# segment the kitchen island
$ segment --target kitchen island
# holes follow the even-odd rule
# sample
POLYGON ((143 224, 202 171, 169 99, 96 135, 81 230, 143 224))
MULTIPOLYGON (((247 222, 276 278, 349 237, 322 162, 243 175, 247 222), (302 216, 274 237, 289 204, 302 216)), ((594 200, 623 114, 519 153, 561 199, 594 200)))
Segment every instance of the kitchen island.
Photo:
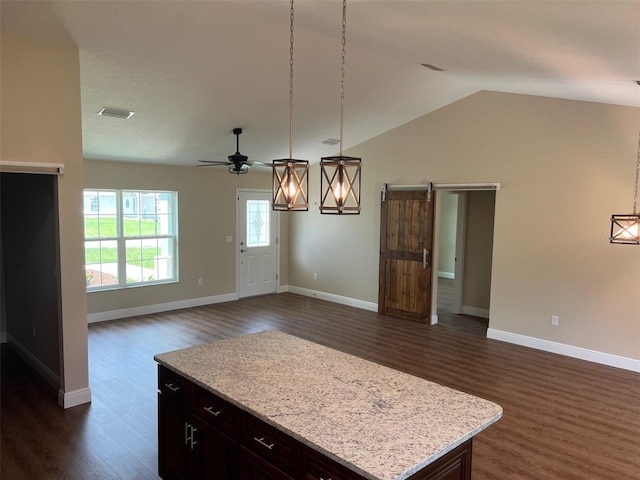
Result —
POLYGON ((278 331, 268 331, 156 355, 155 359, 159 364, 159 473, 162 478, 269 479, 363 479, 382 480, 471 479, 471 438, 502 417, 502 408, 497 404, 278 331))

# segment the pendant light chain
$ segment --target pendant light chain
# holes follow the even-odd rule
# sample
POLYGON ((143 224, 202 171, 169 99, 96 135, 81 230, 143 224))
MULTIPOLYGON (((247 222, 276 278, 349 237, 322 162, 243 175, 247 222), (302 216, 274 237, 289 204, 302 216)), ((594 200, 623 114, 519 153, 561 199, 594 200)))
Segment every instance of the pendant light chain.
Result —
POLYGON ((340 120, 340 156, 343 156, 343 144, 344 122, 344 87, 345 71, 346 49, 346 0, 343 0, 342 19, 342 56, 341 75, 340 98, 341 103, 340 120))
POLYGON ((293 159, 293 118, 294 102, 293 98, 294 88, 294 23, 295 19, 294 8, 294 0, 290 0, 290 25, 289 30, 290 34, 289 63, 289 156, 285 159, 277 159, 272 161, 272 190, 273 198, 272 207, 274 211, 308 211, 308 172, 309 164, 308 160, 293 159))
POLYGON ((635 183, 634 204, 633 211, 634 214, 638 213, 637 211, 638 191, 638 187, 640 176, 640 131, 639 134, 637 159, 635 183))
POLYGON ((290 76, 289 89, 289 117, 290 115, 289 128, 290 137, 289 144, 289 158, 292 159, 293 129, 293 90, 294 86, 293 81, 294 73, 293 69, 294 61, 294 0, 291 0, 290 5, 290 67, 289 72, 290 76))

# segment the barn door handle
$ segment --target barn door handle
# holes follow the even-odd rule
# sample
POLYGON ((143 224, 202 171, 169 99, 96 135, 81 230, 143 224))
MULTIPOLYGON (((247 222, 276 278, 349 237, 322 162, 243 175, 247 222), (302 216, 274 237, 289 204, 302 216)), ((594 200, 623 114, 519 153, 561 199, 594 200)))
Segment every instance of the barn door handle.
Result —
POLYGON ((427 259, 429 252, 427 249, 423 249, 423 269, 425 269, 428 267, 428 263, 427 259))

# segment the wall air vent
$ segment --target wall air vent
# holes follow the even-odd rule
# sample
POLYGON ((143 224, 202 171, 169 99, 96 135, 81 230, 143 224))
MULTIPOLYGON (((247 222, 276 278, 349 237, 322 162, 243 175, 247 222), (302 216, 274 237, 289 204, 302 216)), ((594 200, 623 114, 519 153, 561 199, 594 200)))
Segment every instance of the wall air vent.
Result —
POLYGON ((124 110, 107 107, 103 107, 97 114, 101 116, 106 116, 128 120, 136 113, 133 111, 124 110))
POLYGON ((336 145, 340 143, 339 139, 331 138, 325 139, 327 140, 322 141, 322 144, 327 145, 336 145))

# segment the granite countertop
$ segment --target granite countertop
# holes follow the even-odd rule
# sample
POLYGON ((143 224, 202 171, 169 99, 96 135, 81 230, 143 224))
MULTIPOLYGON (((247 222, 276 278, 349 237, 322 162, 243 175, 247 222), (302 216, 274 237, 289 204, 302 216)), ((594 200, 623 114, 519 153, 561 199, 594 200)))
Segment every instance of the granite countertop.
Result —
POLYGON ((267 331, 161 354, 154 357, 158 363, 180 374, 354 471, 372 480, 402 480, 424 467, 498 420, 502 415, 502 408, 495 403, 341 352, 278 331, 267 331))

